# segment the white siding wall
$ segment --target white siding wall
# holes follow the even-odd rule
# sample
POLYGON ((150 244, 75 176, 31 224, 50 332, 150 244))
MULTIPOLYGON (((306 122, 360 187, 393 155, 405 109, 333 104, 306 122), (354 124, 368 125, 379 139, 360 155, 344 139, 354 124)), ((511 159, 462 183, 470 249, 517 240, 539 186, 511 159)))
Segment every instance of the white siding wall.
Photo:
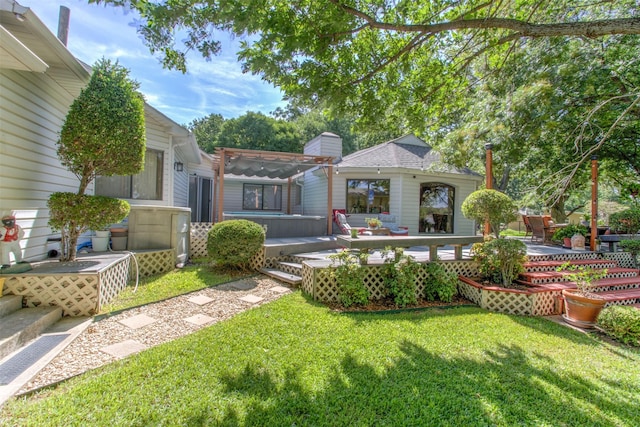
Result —
POLYGON ((188 200, 189 176, 189 169, 186 161, 178 149, 173 160, 175 162, 179 162, 183 163, 183 172, 178 172, 173 169, 173 162, 169 166, 171 171, 170 176, 173 175, 173 201, 172 206, 185 207, 189 207, 188 200))
POLYGON ((56 142, 73 97, 45 73, 32 73, 0 69, 0 214, 16 214, 17 222, 25 231, 25 237, 21 242, 25 261, 43 259, 47 251, 46 239, 52 234, 48 225, 49 213, 46 204, 51 193, 59 191, 77 191, 79 182, 77 178, 61 165, 56 153, 56 142))
MULTIPOLYGON (((305 172, 303 196, 303 214, 308 215, 314 215, 327 216, 327 199, 328 195, 327 178, 322 168, 305 172)), ((334 180, 334 192, 336 187, 334 180)), ((344 200, 341 205, 344 205, 344 200)))

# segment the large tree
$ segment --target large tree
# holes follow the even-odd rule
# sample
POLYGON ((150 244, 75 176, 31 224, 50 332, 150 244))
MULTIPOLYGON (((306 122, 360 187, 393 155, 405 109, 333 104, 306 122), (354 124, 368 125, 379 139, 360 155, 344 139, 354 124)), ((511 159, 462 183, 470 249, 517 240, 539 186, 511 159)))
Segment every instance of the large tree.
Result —
POLYGON ((459 102, 463 101, 470 81, 467 71, 479 59, 498 62, 534 38, 603 38, 614 44, 617 40, 611 35, 640 34, 640 17, 636 0, 597 1, 585 0, 560 0, 553 2, 534 0, 512 0, 502 1, 470 0, 455 2, 448 0, 414 1, 377 0, 261 0, 185 0, 168 2, 163 0, 88 0, 94 2, 128 6, 140 12, 142 18, 138 28, 153 52, 161 55, 164 66, 187 70, 186 51, 197 50, 207 58, 219 52, 221 45, 216 38, 220 29, 244 38, 239 56, 246 71, 259 74, 282 89, 289 98, 301 99, 310 103, 323 99, 342 112, 358 112, 361 124, 406 123, 418 131, 437 126, 440 113, 456 110, 459 102))

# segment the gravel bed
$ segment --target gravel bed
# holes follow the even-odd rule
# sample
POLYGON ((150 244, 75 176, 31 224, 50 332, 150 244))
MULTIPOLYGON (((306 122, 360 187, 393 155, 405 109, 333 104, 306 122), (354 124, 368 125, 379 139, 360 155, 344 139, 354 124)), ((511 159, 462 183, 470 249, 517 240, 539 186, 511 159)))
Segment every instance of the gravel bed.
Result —
POLYGON ((220 321, 228 319, 243 311, 272 301, 292 291, 281 283, 265 276, 256 276, 176 297, 168 300, 131 309, 93 323, 72 342, 33 378, 16 393, 21 394, 53 384, 119 359, 101 350, 108 346, 128 340, 134 340, 149 348, 189 334, 220 321), (158 320, 138 329, 132 329, 124 325, 119 321, 142 314, 158 320), (203 315, 212 318, 207 324, 199 325, 183 320, 197 315, 203 315), (198 296, 206 296, 214 300, 202 306, 188 300, 198 296), (247 302, 239 299, 249 295, 264 298, 256 303, 247 302))

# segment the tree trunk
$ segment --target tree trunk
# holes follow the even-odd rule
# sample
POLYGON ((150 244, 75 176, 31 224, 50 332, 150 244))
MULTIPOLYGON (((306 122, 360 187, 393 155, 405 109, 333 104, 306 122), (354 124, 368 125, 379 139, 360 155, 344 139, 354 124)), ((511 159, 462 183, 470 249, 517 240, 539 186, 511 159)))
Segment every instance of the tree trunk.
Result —
POLYGON ((565 201, 564 197, 560 197, 559 199, 555 201, 551 208, 551 215, 553 219, 556 223, 567 223, 567 216, 565 212, 565 201))

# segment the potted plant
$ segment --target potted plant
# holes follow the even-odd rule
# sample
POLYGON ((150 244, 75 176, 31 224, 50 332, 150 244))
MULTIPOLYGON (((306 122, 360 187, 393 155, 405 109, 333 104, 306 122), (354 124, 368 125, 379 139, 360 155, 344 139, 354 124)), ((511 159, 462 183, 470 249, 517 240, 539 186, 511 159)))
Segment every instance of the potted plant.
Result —
POLYGON ((367 223, 368 227, 372 229, 376 229, 382 227, 382 221, 377 218, 365 218, 365 222, 367 223))
POLYGON ((552 240, 561 241, 563 242, 563 246, 569 248, 571 247, 571 238, 577 234, 583 236, 583 237, 587 235, 588 231, 586 227, 582 225, 578 224, 570 224, 566 226, 561 228, 560 228, 553 233, 552 240))
POLYGON ((565 273, 567 278, 575 283, 577 289, 564 289, 562 292, 565 304, 565 313, 562 318, 569 324, 583 328, 591 328, 595 325, 598 315, 604 306, 606 301, 593 292, 595 285, 595 281, 606 277, 607 273, 607 269, 595 269, 589 266, 581 265, 573 265, 568 262, 560 266, 557 271, 565 273))

